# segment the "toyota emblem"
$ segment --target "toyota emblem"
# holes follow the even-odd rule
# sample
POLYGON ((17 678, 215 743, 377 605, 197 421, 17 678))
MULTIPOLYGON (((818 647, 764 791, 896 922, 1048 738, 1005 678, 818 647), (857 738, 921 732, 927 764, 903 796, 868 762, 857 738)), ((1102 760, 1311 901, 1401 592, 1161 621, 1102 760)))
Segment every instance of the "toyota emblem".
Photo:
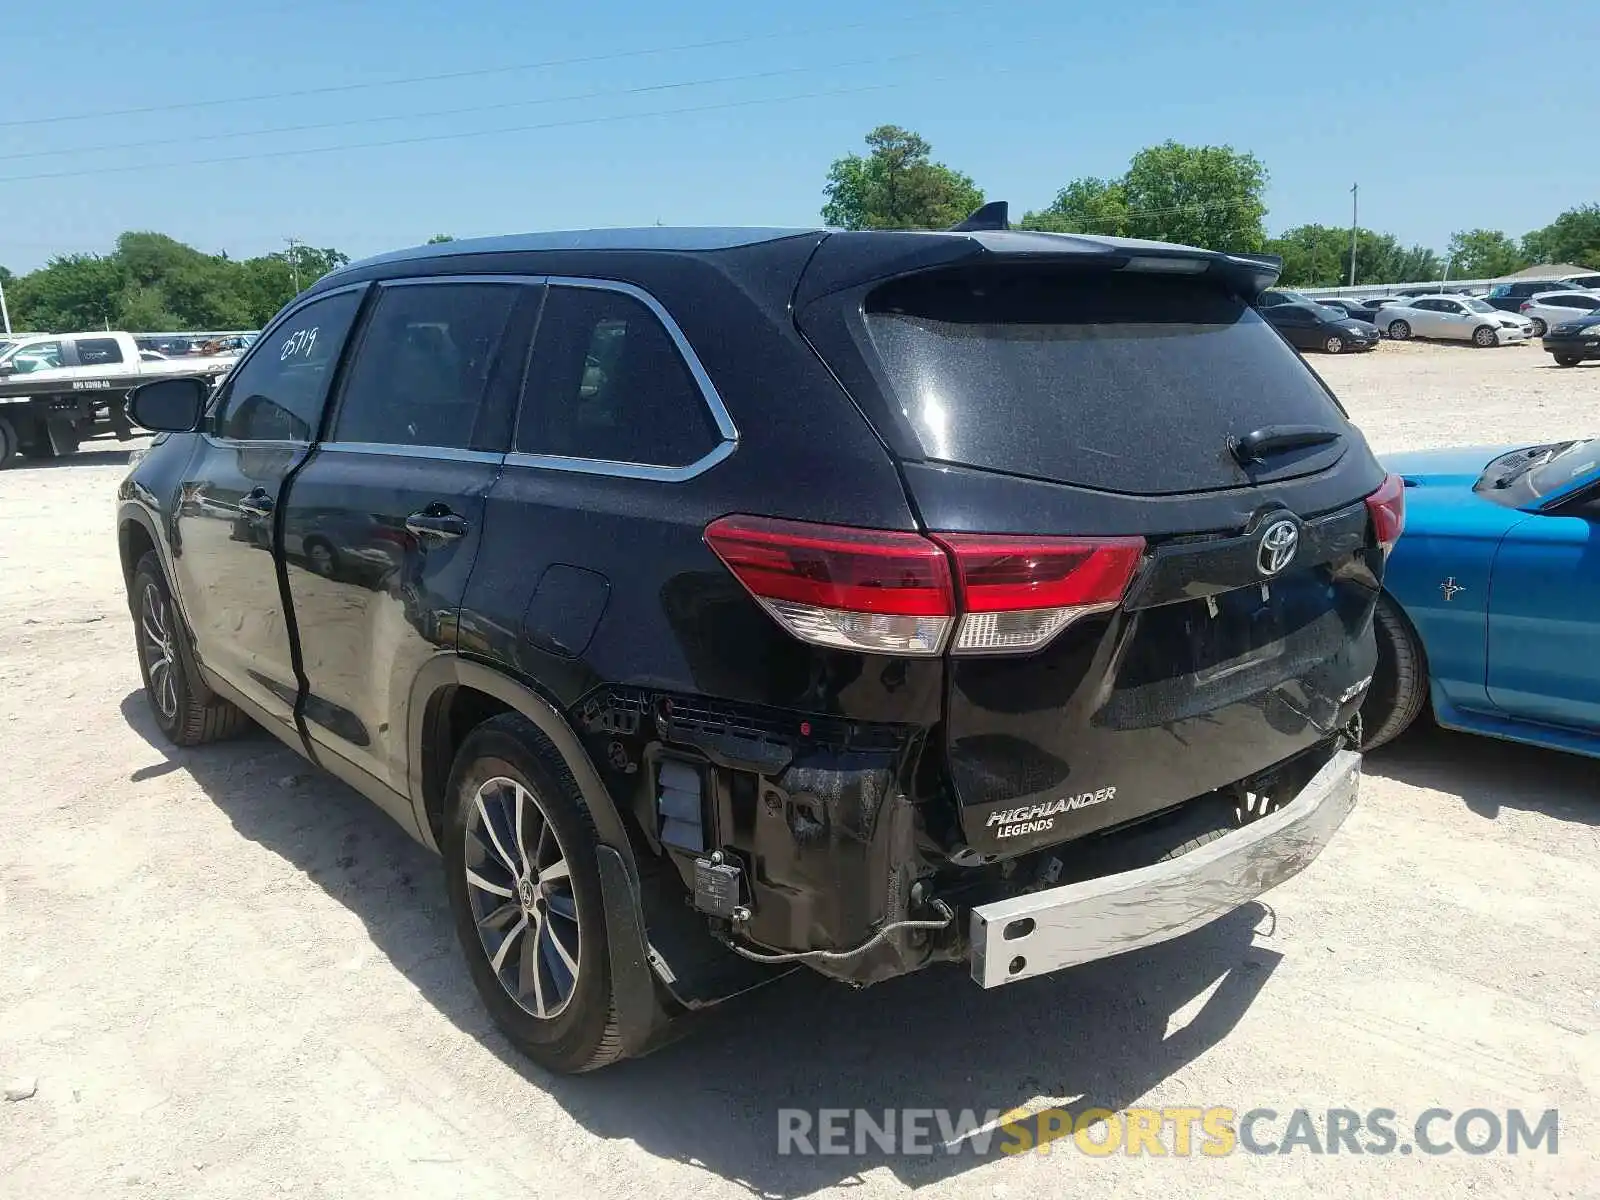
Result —
POLYGON ((1262 535, 1258 550, 1257 567, 1263 576, 1273 576, 1283 571, 1293 560, 1298 549, 1299 531, 1295 522, 1283 518, 1269 525, 1262 535))

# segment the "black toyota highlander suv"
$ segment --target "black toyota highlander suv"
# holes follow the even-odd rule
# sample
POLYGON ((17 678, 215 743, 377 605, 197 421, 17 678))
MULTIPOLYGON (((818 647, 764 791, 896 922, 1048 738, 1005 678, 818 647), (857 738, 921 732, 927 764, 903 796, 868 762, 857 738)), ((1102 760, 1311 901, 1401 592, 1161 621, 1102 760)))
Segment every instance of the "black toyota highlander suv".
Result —
POLYGON ((951 960, 988 988, 1176 937, 1290 877, 1318 854, 1355 802, 1361 701, 1376 660, 1370 618, 1403 500, 1331 393, 1253 307, 1278 262, 1139 241, 1016 232, 983 213, 948 233, 647 229, 463 240, 381 256, 331 273, 285 307, 219 388, 179 378, 135 389, 132 417, 164 433, 121 486, 117 527, 141 665, 155 721, 180 746, 227 736, 251 719, 373 800, 444 861, 446 887, 473 980, 500 1027, 525 1052, 555 1070, 587 1070, 658 1044, 674 1020, 802 965, 857 986, 951 960))

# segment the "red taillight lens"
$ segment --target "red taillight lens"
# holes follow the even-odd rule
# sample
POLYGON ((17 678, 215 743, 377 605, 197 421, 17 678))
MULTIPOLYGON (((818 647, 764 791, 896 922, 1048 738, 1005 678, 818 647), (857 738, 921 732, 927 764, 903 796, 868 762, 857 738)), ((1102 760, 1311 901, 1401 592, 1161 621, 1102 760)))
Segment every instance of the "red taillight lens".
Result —
POLYGON ((1526 312, 1532 305, 1532 301, 1524 301, 1519 306, 1519 312, 1526 312))
POLYGON ((1070 622, 1088 613, 1111 608, 1121 601, 1145 548, 1143 537, 1091 538, 1048 538, 940 533, 935 538, 949 550, 956 565, 960 602, 964 614, 952 647, 958 654, 1033 650, 1045 644, 1070 622))
POLYGON ((1399 475, 1390 473, 1379 489, 1365 498, 1378 545, 1386 555, 1391 550, 1401 535, 1405 522, 1405 511, 1404 482, 1399 475))
POLYGON ((948 559, 939 547, 917 534, 852 528, 738 515, 715 520, 705 531, 705 541, 756 599, 793 635, 816 644, 887 653, 930 655, 941 652, 956 610, 948 559))

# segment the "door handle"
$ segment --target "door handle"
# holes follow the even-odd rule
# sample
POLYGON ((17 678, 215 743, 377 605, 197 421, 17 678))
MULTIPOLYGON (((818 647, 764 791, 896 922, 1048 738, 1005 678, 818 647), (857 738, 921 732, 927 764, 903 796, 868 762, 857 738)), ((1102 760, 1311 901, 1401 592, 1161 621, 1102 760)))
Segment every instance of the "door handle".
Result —
POLYGON ((455 540, 467 535, 470 527, 465 518, 452 512, 443 504, 435 503, 420 511, 409 515, 404 522, 406 530, 420 539, 455 540))
POLYGON ((263 517, 270 516, 274 510, 274 501, 266 494, 265 489, 257 487, 240 499, 238 506, 241 512, 254 517, 263 517))

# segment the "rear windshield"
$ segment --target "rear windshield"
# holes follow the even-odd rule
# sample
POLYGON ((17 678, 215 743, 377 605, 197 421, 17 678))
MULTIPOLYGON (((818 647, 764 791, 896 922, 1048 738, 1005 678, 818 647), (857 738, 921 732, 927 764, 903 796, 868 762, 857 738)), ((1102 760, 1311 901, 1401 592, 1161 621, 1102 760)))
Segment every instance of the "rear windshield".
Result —
POLYGON ((1344 417, 1307 367, 1257 312, 1237 298, 1194 280, 1113 273, 1009 272, 914 277, 882 287, 868 298, 866 320, 874 347, 929 459, 1119 492, 1161 494, 1239 486, 1241 480, 1227 450, 1228 440, 1268 425, 1311 424, 1344 431, 1344 417))

